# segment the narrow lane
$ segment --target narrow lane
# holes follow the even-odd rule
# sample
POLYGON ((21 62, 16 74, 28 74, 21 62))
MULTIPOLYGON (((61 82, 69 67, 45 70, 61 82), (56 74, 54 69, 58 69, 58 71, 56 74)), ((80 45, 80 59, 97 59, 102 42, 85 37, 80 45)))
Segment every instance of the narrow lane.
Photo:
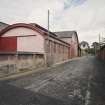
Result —
MULTIPOLYGON (((66 63, 50 69, 45 71, 40 71, 42 72, 37 73, 24 77, 18 79, 12 80, 5 82, 12 86, 23 88, 28 91, 30 91, 36 94, 40 94, 43 96, 51 97, 52 98, 57 100, 61 100, 67 105, 105 105, 105 87, 105 78, 104 74, 105 64, 101 61, 92 56, 89 56, 85 57, 81 57, 66 63)), ((40 104, 42 102, 42 98, 40 98, 37 104, 38 105, 45 105, 44 103, 40 104)), ((35 103, 35 101, 31 101, 30 103, 35 103)), ((48 103, 50 104, 48 105, 54 105, 52 104, 48 103)), ((62 104, 57 104, 60 105, 64 105, 62 104)), ((27 95, 26 96, 27 98, 27 95)))
POLYGON ((90 88, 89 89, 91 93, 90 100, 90 101, 89 105, 105 105, 105 62, 101 60, 98 60, 94 59, 93 64, 94 66, 92 67, 94 67, 91 74, 92 75, 90 81, 89 80, 90 84, 90 88))

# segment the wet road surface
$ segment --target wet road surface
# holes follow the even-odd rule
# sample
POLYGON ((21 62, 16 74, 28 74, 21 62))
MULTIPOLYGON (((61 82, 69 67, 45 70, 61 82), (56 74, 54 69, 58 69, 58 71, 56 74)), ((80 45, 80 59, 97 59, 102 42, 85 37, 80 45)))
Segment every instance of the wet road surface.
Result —
POLYGON ((25 104, 32 105, 105 105, 105 63, 99 60, 94 57, 89 56, 87 57, 81 57, 61 65, 59 65, 50 69, 43 71, 41 71, 31 75, 22 77, 14 80, 4 81, 6 82, 1 83, 0 88, 0 102, 4 104, 5 105, 15 105, 16 102, 16 105, 27 105, 25 104), (17 102, 15 101, 16 99, 17 101, 17 102))

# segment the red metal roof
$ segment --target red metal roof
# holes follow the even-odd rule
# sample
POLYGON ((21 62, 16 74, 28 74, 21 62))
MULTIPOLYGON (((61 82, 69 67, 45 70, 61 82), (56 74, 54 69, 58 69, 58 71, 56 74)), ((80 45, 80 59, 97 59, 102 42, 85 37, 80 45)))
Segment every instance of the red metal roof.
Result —
POLYGON ((21 23, 17 23, 17 24, 10 25, 2 30, 0 33, 0 37, 2 35, 9 30, 15 28, 20 27, 24 27, 29 28, 42 34, 45 35, 45 34, 30 24, 21 23))

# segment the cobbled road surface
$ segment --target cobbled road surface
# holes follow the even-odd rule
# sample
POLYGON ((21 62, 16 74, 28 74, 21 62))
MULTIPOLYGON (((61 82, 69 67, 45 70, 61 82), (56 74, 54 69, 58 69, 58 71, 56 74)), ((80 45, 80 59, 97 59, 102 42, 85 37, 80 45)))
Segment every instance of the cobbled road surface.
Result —
POLYGON ((0 105, 105 105, 105 62, 102 61, 92 56, 87 56, 85 57, 77 58, 63 64, 55 66, 50 69, 45 70, 37 72, 33 74, 19 78, 12 80, 4 81, 0 83, 0 105))

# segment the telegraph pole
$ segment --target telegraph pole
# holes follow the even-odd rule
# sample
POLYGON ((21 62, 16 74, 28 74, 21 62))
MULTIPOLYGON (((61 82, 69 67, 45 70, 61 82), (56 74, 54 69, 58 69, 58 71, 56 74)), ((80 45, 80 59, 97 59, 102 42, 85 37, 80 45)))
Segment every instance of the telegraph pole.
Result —
POLYGON ((99 49, 99 51, 101 46, 100 45, 101 44, 100 41, 101 43, 100 38, 101 38, 100 35, 99 33, 99 49))
POLYGON ((49 46, 49 35, 50 33, 49 28, 49 24, 50 18, 49 20, 50 16, 50 12, 48 8, 47 19, 47 31, 48 29, 47 36, 48 34, 47 39, 45 43, 45 50, 46 48, 45 58, 45 65, 48 66, 49 66, 49 55, 47 50, 49 50, 46 46, 49 46), (46 45, 46 44, 47 44, 48 45, 46 45))
POLYGON ((101 45, 101 37, 99 33, 99 53, 98 51, 100 57, 100 53, 101 45))
POLYGON ((48 10, 48 34, 49 32, 49 22, 50 12, 48 8, 48 10))

